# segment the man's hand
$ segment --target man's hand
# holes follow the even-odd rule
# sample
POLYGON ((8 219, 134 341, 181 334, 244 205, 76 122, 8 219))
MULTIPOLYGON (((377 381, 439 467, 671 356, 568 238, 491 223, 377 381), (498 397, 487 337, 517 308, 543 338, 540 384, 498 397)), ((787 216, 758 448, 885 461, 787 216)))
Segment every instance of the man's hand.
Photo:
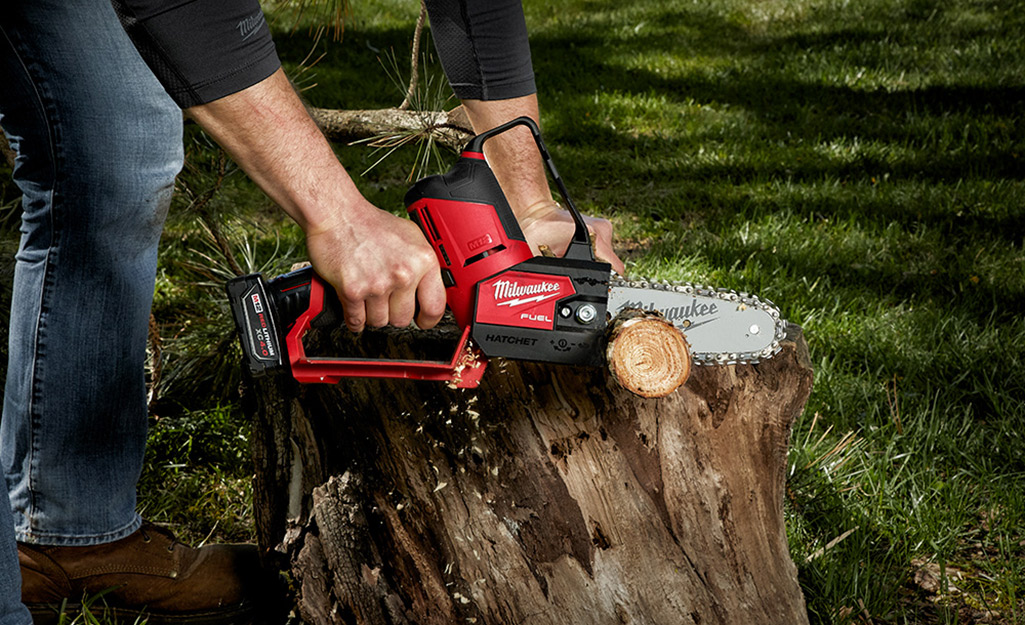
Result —
MULTIPOLYGON (((563 209, 553 201, 544 201, 529 207, 517 217, 529 245, 536 250, 545 245, 557 256, 562 256, 566 251, 575 231, 575 223, 569 211, 563 209)), ((625 270, 624 264, 612 249, 612 225, 608 220, 584 215, 584 220, 594 241, 595 254, 598 259, 610 263, 617 273, 624 274, 625 270)))
POLYGON ((445 311, 446 297, 436 255, 414 223, 381 210, 366 202, 358 209, 352 209, 347 217, 358 220, 307 232, 307 246, 311 261, 317 273, 335 287, 343 307, 347 327, 355 333, 365 327, 408 326, 414 317, 416 301, 421 305, 416 323, 421 328, 434 327, 445 311))

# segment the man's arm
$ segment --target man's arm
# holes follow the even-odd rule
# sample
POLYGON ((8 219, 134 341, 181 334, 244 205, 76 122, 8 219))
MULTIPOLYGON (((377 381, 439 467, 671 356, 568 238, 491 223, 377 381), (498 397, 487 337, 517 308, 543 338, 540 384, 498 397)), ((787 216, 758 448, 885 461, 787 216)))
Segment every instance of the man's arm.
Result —
POLYGON ((282 71, 263 14, 257 0, 220 0, 213 2, 158 0, 113 0, 115 10, 144 59, 175 101, 219 142, 260 187, 302 226, 305 233, 310 259, 317 272, 334 286, 340 297, 348 327, 355 331, 367 326, 409 325, 419 299, 418 324, 425 328, 435 325, 445 310, 445 296, 435 254, 414 224, 370 205, 362 196, 307 113, 282 71))
MULTIPOLYGON (((450 84, 463 102, 475 131, 482 132, 520 116, 528 116, 539 122, 537 99, 526 25, 520 0, 426 0, 435 44, 450 84)), ((517 217, 529 243, 536 249, 543 244, 560 256, 568 246, 575 229, 571 216, 552 199, 544 167, 532 137, 527 129, 517 128, 489 140, 485 146, 486 155, 517 217)), ((611 248, 612 228, 608 220, 585 217, 585 221, 595 237, 598 256, 612 263, 614 269, 622 274, 624 265, 611 248)))
POLYGON ((425 328, 435 325, 444 312, 446 299, 435 254, 415 224, 374 207, 361 194, 306 111, 283 72, 279 70, 265 80, 232 95, 186 109, 186 113, 193 117, 239 164, 256 183, 304 229, 310 260, 317 272, 337 289, 344 309, 347 327, 358 332, 365 324, 375 328, 386 325, 407 326, 413 319, 416 300, 421 303, 417 324, 425 328))

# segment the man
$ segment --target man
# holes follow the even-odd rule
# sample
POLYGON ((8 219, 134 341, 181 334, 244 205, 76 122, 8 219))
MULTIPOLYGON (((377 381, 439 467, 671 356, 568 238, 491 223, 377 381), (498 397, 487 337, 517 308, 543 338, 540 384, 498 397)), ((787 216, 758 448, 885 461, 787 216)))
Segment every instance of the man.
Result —
MULTIPOLYGON (((135 510, 135 491, 147 435, 143 362, 160 232, 181 160, 181 109, 202 125, 304 230, 309 256, 316 270, 338 290, 349 329, 409 324, 414 319, 424 329, 435 325, 445 309, 445 295, 434 254, 413 223, 372 206, 359 193, 282 74, 270 35, 256 0, 189 1, 115 0, 116 12, 103 0, 37 0, 11 3, 0 12, 0 122, 18 155, 14 176, 24 195, 22 230, 13 288, 8 376, 0 432, 0 456, 12 505, 0 505, 0 625, 23 625, 52 618, 49 605, 80 602, 83 593, 113 588, 103 599, 127 619, 144 610, 151 623, 233 623, 251 617, 259 585, 252 546, 184 547, 165 531, 142 522, 135 510)), ((442 64, 478 132, 523 114, 538 115, 523 16, 518 3, 439 1, 428 3, 442 64)), ((509 133, 489 143, 488 155, 531 243, 564 249, 573 230, 571 220, 553 202, 531 139, 526 133, 509 133)), ((604 220, 588 220, 597 235, 600 255, 623 267, 610 248, 611 228, 604 220)))

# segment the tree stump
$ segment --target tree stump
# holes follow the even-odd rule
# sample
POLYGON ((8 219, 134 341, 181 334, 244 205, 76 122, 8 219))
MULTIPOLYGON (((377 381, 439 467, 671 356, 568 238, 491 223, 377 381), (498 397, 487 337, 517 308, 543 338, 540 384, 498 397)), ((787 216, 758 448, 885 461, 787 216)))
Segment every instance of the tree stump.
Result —
MULTIPOLYGON (((801 329, 792 325, 780 353, 759 365, 694 366, 686 385, 667 397, 646 400, 621 388, 607 370, 492 360, 479 389, 459 390, 428 382, 352 379, 335 386, 297 384, 286 375, 250 382, 244 392, 246 409, 254 416, 255 506, 259 542, 267 554, 278 557, 292 573, 300 616, 306 623, 414 624, 781 624, 808 623, 805 606, 785 537, 783 507, 786 456, 792 425, 810 394, 812 373, 801 329)), ((352 349, 377 357, 416 359, 455 341, 451 332, 366 332, 352 349)))

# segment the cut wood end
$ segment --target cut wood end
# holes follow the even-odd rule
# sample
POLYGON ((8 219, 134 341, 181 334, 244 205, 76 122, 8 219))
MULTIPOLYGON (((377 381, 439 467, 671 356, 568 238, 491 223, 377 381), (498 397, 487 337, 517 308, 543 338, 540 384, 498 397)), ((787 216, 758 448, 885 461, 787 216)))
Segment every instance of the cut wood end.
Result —
POLYGON ((684 336, 673 324, 658 316, 641 315, 633 317, 615 325, 608 344, 607 359, 609 369, 621 386, 637 395, 650 398, 666 396, 684 384, 689 376, 691 361, 688 344, 684 336))

